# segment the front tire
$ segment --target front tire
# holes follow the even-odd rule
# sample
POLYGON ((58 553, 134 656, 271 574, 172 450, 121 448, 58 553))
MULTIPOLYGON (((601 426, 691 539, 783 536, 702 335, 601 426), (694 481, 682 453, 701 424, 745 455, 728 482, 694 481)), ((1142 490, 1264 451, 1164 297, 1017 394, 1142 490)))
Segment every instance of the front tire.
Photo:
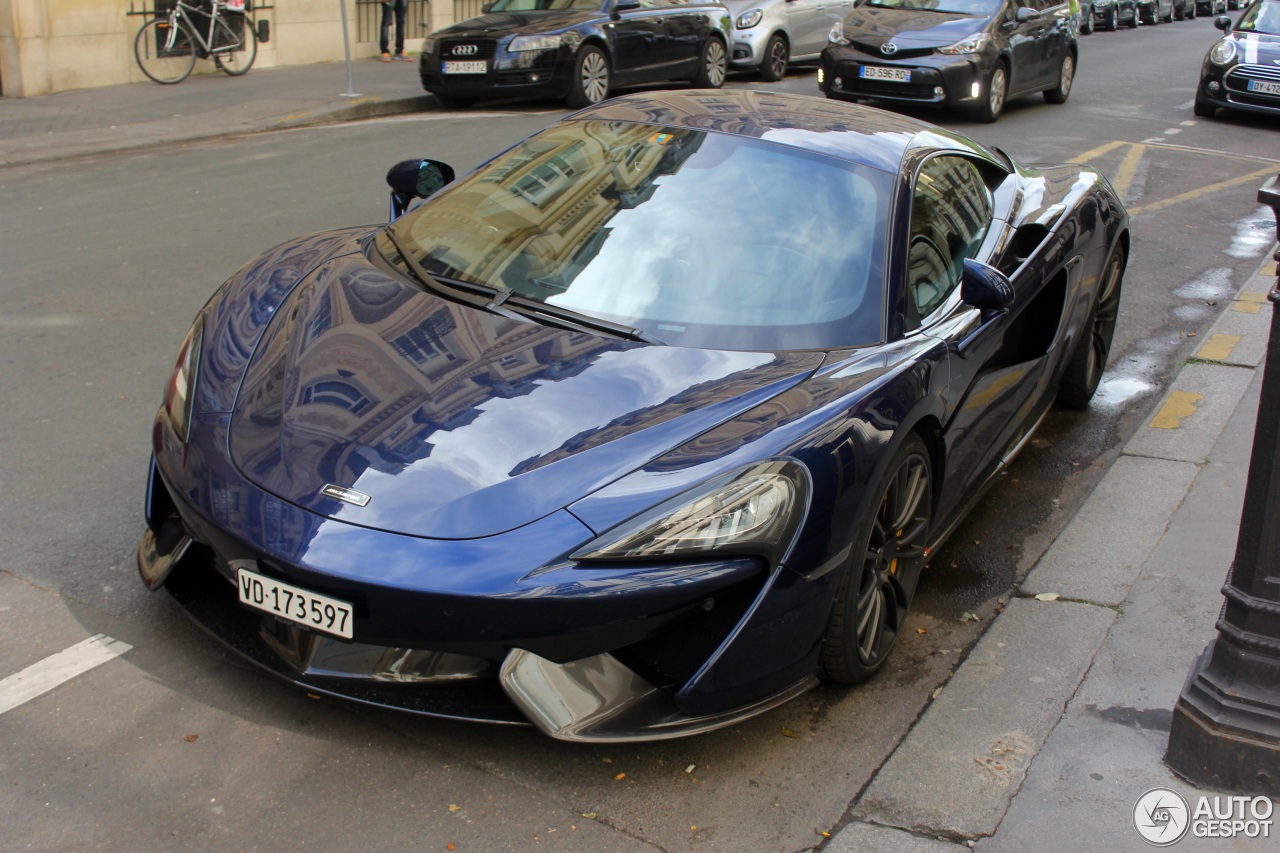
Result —
POLYGON ((196 58, 195 44, 185 23, 179 20, 177 24, 177 30, 170 47, 168 40, 171 33, 169 17, 150 20, 140 28, 135 38, 134 51, 137 64, 147 77, 160 84, 176 84, 185 79, 192 71, 196 58))
POLYGON ((1066 102, 1072 87, 1075 71, 1075 57, 1069 52, 1064 55, 1061 65, 1057 85, 1053 88, 1045 91, 1044 96, 1046 101, 1051 104, 1062 104, 1066 102))
POLYGON ((1218 108, 1211 102, 1204 98, 1201 94, 1197 93, 1195 100, 1193 110, 1196 117, 1211 118, 1215 116, 1218 108))
POLYGON ((983 104, 976 109, 975 114, 977 120, 986 123, 992 123, 996 121, 1002 112, 1007 92, 1007 72, 1003 64, 998 62, 987 82, 986 95, 983 104))
POLYGON ((1086 408, 1094 395, 1106 366, 1117 321, 1126 257, 1122 246, 1116 246, 1109 256, 1103 272, 1098 294, 1086 325, 1068 364, 1056 401, 1064 407, 1078 410, 1086 408))
POLYGON ((787 70, 789 62, 789 48, 785 39, 779 34, 774 34, 769 40, 764 51, 764 60, 760 66, 759 73, 761 79, 767 82, 776 82, 782 80, 787 70))
POLYGON ((717 89, 722 87, 727 73, 727 56, 724 44, 717 38, 713 36, 707 39, 702 48, 699 59, 698 69, 691 82, 695 88, 710 88, 717 89))
POLYGON ((565 101, 571 106, 580 108, 599 102, 608 96, 611 76, 608 59, 599 48, 589 45, 582 48, 575 59, 570 84, 570 89, 565 101))
POLYGON ((821 674, 829 680, 851 684, 865 681, 876 673, 885 662, 901 630, 923 568, 932 518, 932 491, 930 458, 922 438, 912 432, 896 453, 873 495, 880 497, 865 519, 858 525, 850 556, 843 567, 822 647, 821 674))

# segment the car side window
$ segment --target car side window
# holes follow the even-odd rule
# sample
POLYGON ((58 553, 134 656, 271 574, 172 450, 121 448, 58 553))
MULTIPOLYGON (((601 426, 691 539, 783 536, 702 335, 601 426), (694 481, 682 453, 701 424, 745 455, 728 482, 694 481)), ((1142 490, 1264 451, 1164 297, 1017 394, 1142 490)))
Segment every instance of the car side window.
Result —
POLYGON ((907 267, 906 330, 913 330, 945 301, 959 284, 964 260, 976 254, 988 229, 993 209, 992 196, 977 167, 972 161, 958 155, 941 155, 926 161, 917 174, 913 193, 907 267))

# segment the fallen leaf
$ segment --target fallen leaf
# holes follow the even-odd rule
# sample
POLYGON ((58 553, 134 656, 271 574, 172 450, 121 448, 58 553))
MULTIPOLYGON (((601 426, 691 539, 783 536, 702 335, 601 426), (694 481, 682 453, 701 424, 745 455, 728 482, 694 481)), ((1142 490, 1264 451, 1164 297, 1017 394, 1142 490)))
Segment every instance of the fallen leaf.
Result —
POLYGON ((597 817, 597 812, 589 812, 587 813, 581 813, 581 817, 591 820, 595 820, 597 817))
POLYGON ((977 621, 981 621, 981 618, 975 614, 968 612, 962 612, 958 620, 962 622, 977 621))
POLYGON ((940 696, 943 691, 943 687, 938 687, 932 694, 932 699, 936 699, 940 696))
POLYGON ((691 764, 686 767, 684 772, 687 774, 692 774, 696 768, 696 764, 691 764))
POLYGON ((448 807, 448 811, 451 813, 455 813, 461 810, 463 808, 455 804, 450 804, 448 807))
POLYGON ((624 772, 620 772, 622 773, 618 773, 615 777, 614 776, 615 780, 621 780, 625 778, 626 777, 626 773, 624 772))
POLYGON ((691 825, 690 827, 691 831, 698 831, 698 827, 695 825, 691 825))
POLYGON ((452 843, 447 843, 446 846, 446 850, 452 851, 455 849, 455 845, 452 843))
POLYGON ((613 763, 612 759, 610 758, 604 757, 606 758, 602 758, 602 762, 606 764, 610 764, 613 763))
POLYGON ((185 736, 184 739, 187 742, 194 742, 198 739, 199 735, 196 733, 192 733, 185 736))
POLYGON ((922 628, 917 628, 916 630, 919 635, 922 635, 927 634, 927 630, 922 628))
POLYGON ((1043 593, 1035 595, 1035 599, 1039 601, 1054 601, 1059 599, 1060 595, 1057 593, 1043 593))
POLYGON ((800 737, 797 733, 785 727, 784 726, 781 730, 782 735, 786 737, 793 738, 800 737))

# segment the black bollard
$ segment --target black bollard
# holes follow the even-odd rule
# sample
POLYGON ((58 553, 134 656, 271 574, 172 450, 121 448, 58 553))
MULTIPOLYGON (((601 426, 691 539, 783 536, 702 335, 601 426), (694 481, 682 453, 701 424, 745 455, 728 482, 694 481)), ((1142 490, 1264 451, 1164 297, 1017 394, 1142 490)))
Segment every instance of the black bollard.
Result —
MULTIPOLYGON (((1218 633, 1194 664, 1175 705, 1165 762, 1177 773, 1197 786, 1254 794, 1280 795, 1280 276, 1269 294, 1273 312, 1262 383, 1262 388, 1235 557, 1222 592, 1226 599, 1216 627, 1218 633)), ((1271 178, 1258 192, 1258 200, 1276 210, 1280 239, 1280 179, 1271 178)))

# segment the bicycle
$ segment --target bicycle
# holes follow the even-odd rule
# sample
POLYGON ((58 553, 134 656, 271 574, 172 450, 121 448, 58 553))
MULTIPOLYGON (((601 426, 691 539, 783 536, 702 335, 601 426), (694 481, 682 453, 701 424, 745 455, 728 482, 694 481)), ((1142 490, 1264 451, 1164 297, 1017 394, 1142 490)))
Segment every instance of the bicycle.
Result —
POLYGON ((219 69, 232 76, 244 75, 252 66, 257 54, 257 39, 251 21, 242 20, 247 0, 211 0, 208 8, 201 8, 180 0, 176 0, 167 17, 155 17, 140 28, 135 38, 134 51, 136 60, 143 73, 158 84, 174 84, 186 79, 192 71, 197 58, 211 58, 219 69), (208 18, 207 34, 203 34, 192 18, 193 13, 208 18), (239 35, 228 19, 231 13, 242 17, 239 35))

